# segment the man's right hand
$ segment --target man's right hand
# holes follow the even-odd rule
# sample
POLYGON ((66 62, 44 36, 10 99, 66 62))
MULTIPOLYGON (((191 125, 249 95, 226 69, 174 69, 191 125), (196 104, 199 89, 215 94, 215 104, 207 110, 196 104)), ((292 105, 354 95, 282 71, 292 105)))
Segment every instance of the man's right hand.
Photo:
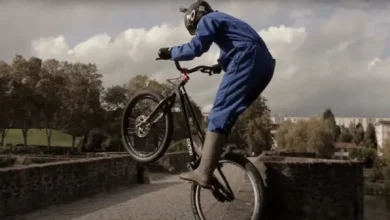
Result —
POLYGON ((171 52, 172 48, 160 48, 158 52, 158 55, 160 59, 167 60, 171 59, 171 52))
POLYGON ((222 70, 222 67, 218 64, 216 64, 211 67, 213 73, 216 74, 220 74, 222 70))

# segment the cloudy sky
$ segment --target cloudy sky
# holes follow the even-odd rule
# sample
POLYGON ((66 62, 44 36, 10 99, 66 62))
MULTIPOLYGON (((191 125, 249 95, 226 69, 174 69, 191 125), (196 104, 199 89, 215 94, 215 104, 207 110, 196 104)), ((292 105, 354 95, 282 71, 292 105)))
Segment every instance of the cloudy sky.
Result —
MULTIPOLYGON (((214 9, 231 14, 246 21, 255 28, 267 44, 277 62, 276 72, 273 79, 263 95, 267 98, 273 114, 291 114, 304 116, 321 113, 330 106, 337 116, 390 116, 389 86, 390 80, 390 12, 390 4, 385 1, 370 2, 354 0, 332 1, 313 1, 297 0, 287 2, 274 0, 253 1, 249 0, 233 1, 209 0, 214 9)), ((142 1, 108 1, 91 0, 77 1, 35 0, 0 0, 0 60, 11 61, 15 54, 26 56, 37 56, 44 59, 53 58, 64 60, 96 63, 104 77, 104 85, 108 86, 125 83, 136 74, 145 74, 161 81, 178 75, 172 62, 154 60, 160 47, 179 45, 188 41, 191 37, 183 26, 183 15, 178 10, 180 6, 190 4, 190 0, 142 1)), ((197 103, 207 109, 213 101, 221 76, 209 76, 199 73, 192 76, 187 89, 197 103)), ((189 67, 201 64, 214 64, 218 56, 218 48, 213 46, 211 50, 200 58, 184 64, 189 67)))

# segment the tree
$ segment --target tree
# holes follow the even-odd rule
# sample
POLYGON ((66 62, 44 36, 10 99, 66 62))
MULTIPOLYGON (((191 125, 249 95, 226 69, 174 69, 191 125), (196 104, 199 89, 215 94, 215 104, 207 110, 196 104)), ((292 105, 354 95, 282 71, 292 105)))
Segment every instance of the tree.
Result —
POLYGON ((323 114, 323 119, 329 121, 331 126, 331 130, 333 131, 334 139, 335 141, 338 140, 338 139, 340 135, 340 129, 337 125, 335 119, 335 117, 331 109, 329 108, 330 109, 326 109, 323 114))
POLYGON ((326 158, 330 158, 333 154, 334 150, 334 133, 331 132, 332 128, 334 128, 334 124, 326 120, 316 119, 313 118, 308 121, 307 129, 309 133, 307 142, 309 146, 307 147, 311 148, 311 151, 316 153, 318 156, 326 158))
POLYGON ((105 109, 109 111, 114 111, 118 109, 122 109, 123 110, 125 106, 128 99, 127 89, 126 89, 125 85, 121 86, 117 85, 108 88, 104 91, 103 92, 102 100, 102 104, 105 109))
POLYGON ((271 132, 272 128, 272 123, 270 119, 270 111, 267 105, 267 100, 263 96, 259 96, 252 104, 238 119, 231 132, 230 139, 231 140, 239 145, 243 145, 247 147, 253 153, 258 154, 262 151, 271 149, 273 145, 273 137, 271 132))
POLYGON ((333 153, 333 133, 331 129, 332 125, 328 120, 326 120, 315 118, 310 118, 312 119, 299 121, 295 124, 289 123, 283 123, 278 130, 276 135, 277 147, 278 151, 297 152, 312 152, 316 153, 320 157, 329 158, 333 153))
POLYGON ((360 145, 362 142, 364 138, 365 133, 364 130, 364 129, 361 123, 359 123, 356 125, 355 134, 355 141, 356 145, 360 145))
POLYGON ((349 128, 347 128, 342 125, 340 127, 340 134, 338 140, 339 142, 352 143, 354 139, 353 135, 350 133, 349 128))
POLYGON ((42 66, 42 70, 40 74, 40 80, 37 84, 35 88, 39 97, 41 101, 39 106, 40 114, 40 127, 44 127, 47 139, 48 146, 50 147, 51 145, 52 129, 60 127, 60 114, 64 109, 64 105, 63 100, 65 93, 66 76, 64 74, 64 70, 62 65, 57 60, 51 59, 43 62, 42 66))
POLYGON ((350 142, 351 144, 351 142, 356 143, 357 139, 356 134, 357 129, 356 131, 356 124, 352 122, 351 122, 348 127, 347 132, 348 130, 348 133, 352 139, 350 142))
MULTIPOLYGON (((283 122, 278 129, 275 135, 275 137, 277 144, 277 149, 281 149, 287 151, 288 151, 291 149, 293 149, 294 148, 288 145, 289 144, 290 144, 289 140, 288 140, 290 132, 291 132, 294 127, 294 124, 290 121, 285 121, 287 122, 283 122)), ((298 122, 299 124, 299 121, 298 122)))
POLYGON ((0 101, 1 105, 0 112, 0 130, 1 134, 0 145, 4 145, 4 140, 11 125, 11 121, 9 116, 10 116, 12 112, 10 96, 9 95, 10 90, 9 86, 10 78, 11 67, 6 63, 2 61, 0 61, 0 101))
MULTIPOLYGON (((64 72, 69 76, 66 85, 63 99, 65 108, 64 115, 62 116, 61 123, 64 130, 72 136, 72 147, 74 147, 76 137, 83 136, 85 141, 89 132, 94 128, 104 125, 104 121, 102 119, 102 111, 100 101, 100 96, 103 89, 102 88, 101 74, 99 74, 95 64, 89 64, 75 63, 73 64, 65 62, 64 64, 64 72)), ((79 151, 83 146, 81 143, 79 151)))
MULTIPOLYGON (((105 111, 105 116, 104 130, 108 136, 108 142, 109 147, 113 143, 120 143, 121 123, 123 111, 125 106, 128 99, 128 91, 125 85, 121 86, 117 85, 108 88, 103 92, 102 97, 102 105, 105 111)), ((119 151, 122 151, 122 146, 123 145, 119 144, 119 151)))
POLYGON ((390 138, 386 139, 385 138, 383 145, 380 149, 380 153, 382 153, 382 159, 384 159, 389 165, 390 163, 390 138))
POLYGON ((40 104, 41 100, 38 99, 35 88, 39 80, 41 68, 42 60, 35 57, 31 57, 27 62, 21 55, 17 55, 12 62, 10 89, 11 90, 10 95, 12 103, 10 103, 13 109, 13 119, 16 123, 17 127, 21 128, 23 136, 24 141, 24 145, 27 145, 27 133, 29 129, 37 119, 38 109, 38 105, 40 104))
POLYGON ((371 123, 369 123, 366 129, 366 130, 363 141, 363 146, 371 148, 377 149, 377 141, 375 128, 373 124, 371 123))

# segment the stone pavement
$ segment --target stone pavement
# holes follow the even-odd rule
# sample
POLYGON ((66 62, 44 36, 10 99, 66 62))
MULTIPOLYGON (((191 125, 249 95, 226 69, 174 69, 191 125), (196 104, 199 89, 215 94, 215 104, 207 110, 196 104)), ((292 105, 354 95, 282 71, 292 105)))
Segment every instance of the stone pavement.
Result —
MULTIPOLYGON (((155 220, 189 220, 194 219, 191 209, 190 202, 190 193, 191 185, 180 180, 177 175, 151 173, 151 184, 137 185, 127 189, 122 189, 107 193, 98 195, 78 201, 67 204, 62 204, 58 206, 53 206, 21 216, 9 218, 6 220, 155 220)), ((205 215, 208 219, 217 219, 215 216, 221 217, 221 219, 229 220, 230 218, 240 219, 224 211, 225 217, 220 208, 213 209, 214 215, 212 218, 209 214, 205 215)), ((209 203, 215 199, 211 197, 204 199, 206 195, 201 195, 202 203, 209 203)), ((227 204, 225 203, 223 210, 229 209, 227 204)), ((251 195, 253 200, 253 190, 251 195)), ((251 204, 250 200, 247 204, 251 204)))

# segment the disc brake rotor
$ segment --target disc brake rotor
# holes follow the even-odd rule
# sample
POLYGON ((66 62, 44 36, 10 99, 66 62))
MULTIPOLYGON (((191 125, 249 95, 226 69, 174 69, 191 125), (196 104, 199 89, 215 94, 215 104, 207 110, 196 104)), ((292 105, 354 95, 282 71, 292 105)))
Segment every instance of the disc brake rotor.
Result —
POLYGON ((150 130, 150 126, 149 124, 145 124, 144 121, 146 118, 146 116, 142 115, 141 115, 137 117, 135 121, 135 133, 136 133, 138 137, 146 137, 150 130))

